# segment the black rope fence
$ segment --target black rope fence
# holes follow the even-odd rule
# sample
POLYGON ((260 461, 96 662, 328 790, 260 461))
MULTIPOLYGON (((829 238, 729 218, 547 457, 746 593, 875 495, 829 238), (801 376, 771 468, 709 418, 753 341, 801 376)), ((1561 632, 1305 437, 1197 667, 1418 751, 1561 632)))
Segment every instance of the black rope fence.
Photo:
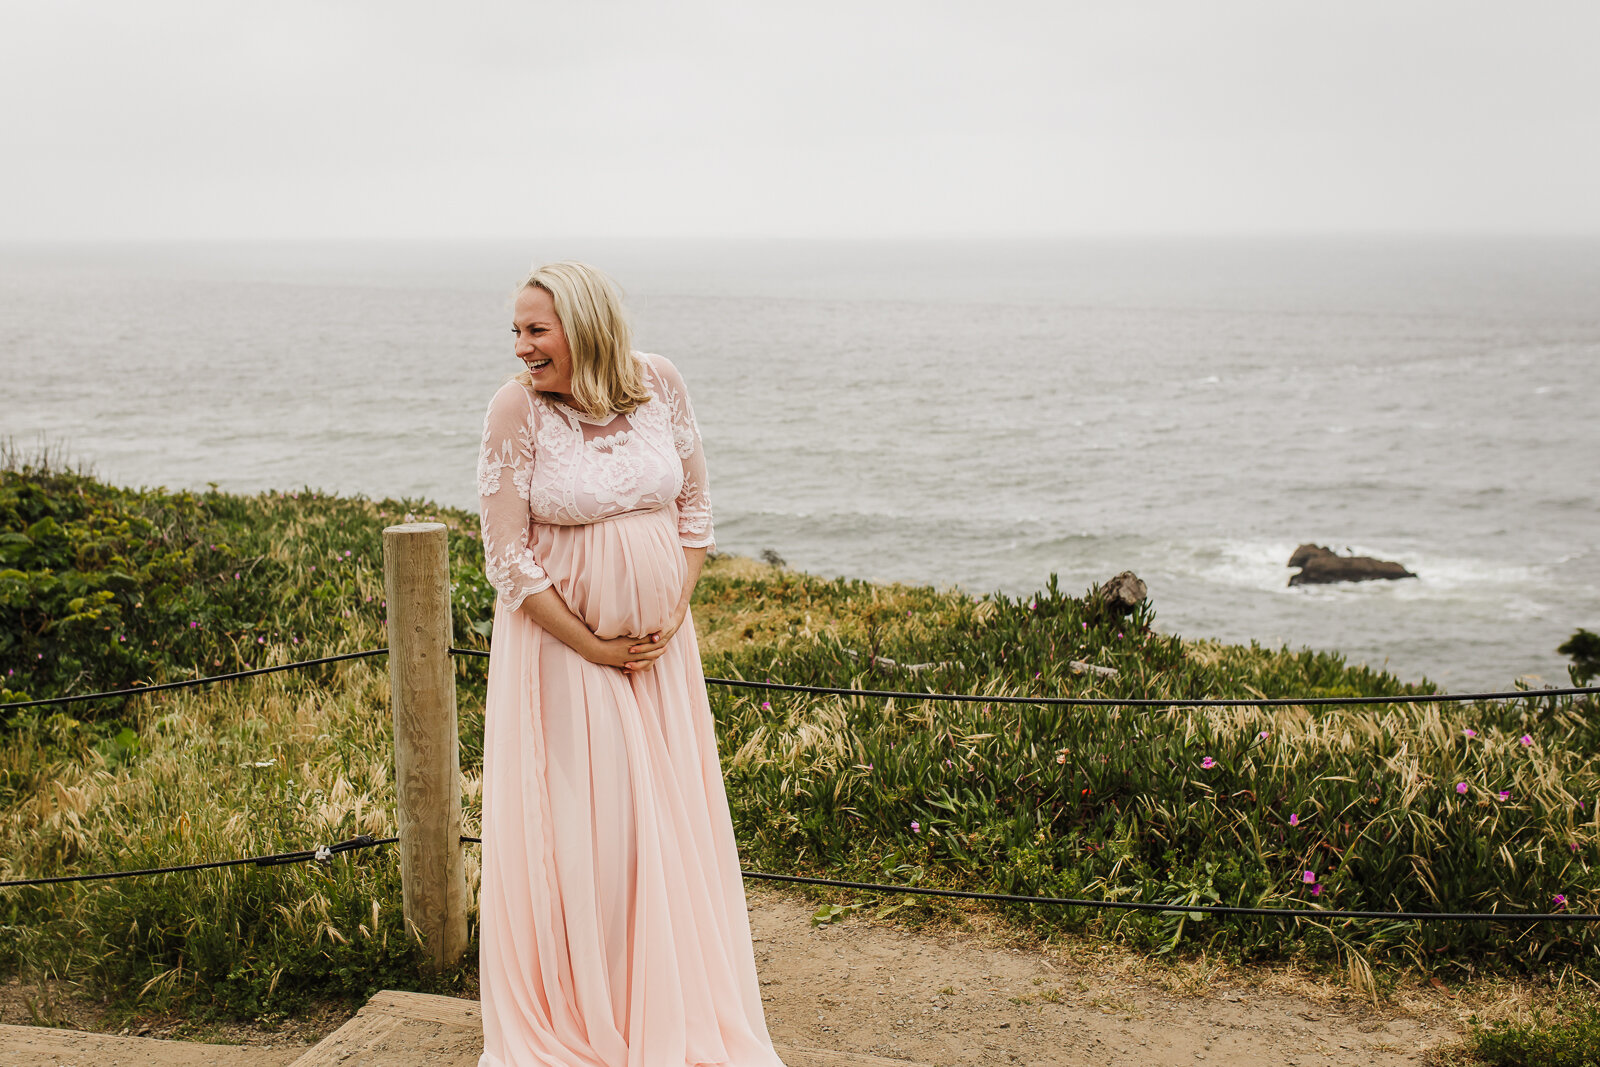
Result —
MULTIPOLYGON (((741 870, 743 877, 768 881, 891 894, 913 895, 1007 903, 1170 913, 1189 913, 1314 920, 1428 921, 1530 923, 1600 921, 1600 913, 1432 912, 1256 907, 1035 896, 890 884, 741 870)), ((29 887, 184 872, 245 865, 276 866, 314 861, 329 862, 334 855, 396 843, 399 837, 376 838, 371 835, 359 835, 344 841, 308 850, 154 868, 0 881, 0 888, 29 887)), ((461 835, 461 843, 483 844, 481 837, 461 835)))
MULTIPOLYGON (((843 696, 1020 705, 1123 707, 1262 707, 1411 704, 1419 703, 1493 701, 1564 696, 1600 695, 1600 687, 1570 687, 1455 694, 1411 694, 1384 696, 1294 697, 1272 698, 1139 698, 1015 696, 865 689, 803 685, 766 681, 706 676, 705 683, 730 687, 843 696)), ((0 703, 0 711, 36 706, 51 706, 202 686, 225 681, 301 669, 326 664, 389 654, 384 647, 186 680, 135 686, 119 690, 0 703)), ((489 651, 451 647, 450 655, 468 658, 489 658, 489 651)))
MULTIPOLYGON (((1316 920, 1429 921, 1527 923, 1600 921, 1600 913, 1431 912, 1254 907, 1035 896, 878 883, 743 870, 744 877, 775 882, 875 892, 1034 905, 1316 920)), ((813 694, 923 700, 1069 706, 1206 707, 1253 707, 1489 701, 1600 693, 1600 687, 1574 687, 1467 694, 1413 694, 1379 697, 1347 697, 1206 699, 1021 697, 857 689, 707 677, 707 684, 813 694)), ((334 855, 398 842, 398 837, 357 836, 338 843, 300 851, 163 867, 0 881, 0 888, 54 885, 249 865, 274 866, 313 861, 329 862, 334 855)), ((388 654, 389 649, 373 649, 213 676, 104 692, 0 704, 0 709, 71 703, 183 688, 388 654)), ((489 651, 451 647, 450 655, 488 659, 489 651)), ((482 844, 482 838, 462 835, 461 842, 482 844)))
MULTIPOLYGON (((1048 897, 887 884, 742 870, 742 875, 753 879, 894 894, 904 894, 1022 904, 1179 913, 1192 913, 1301 919, 1356 919, 1390 921, 1485 921, 1535 923, 1559 921, 1600 921, 1600 913, 1509 913, 1427 912, 1275 908, 1048 897)), ((462 843, 482 843, 481 837, 461 836, 462 843)))
POLYGON ((302 661, 186 680, 137 686, 119 690, 12 702, 0 704, 0 711, 33 706, 58 705, 208 685, 223 681, 300 669, 318 665, 389 654, 389 649, 383 648, 341 654, 302 661))
MULTIPOLYGON (((1314 706, 1491 701, 1575 695, 1600 695, 1600 687, 1569 687, 1458 694, 1411 694, 1391 696, 1292 697, 1284 698, 1127 698, 998 696, 978 694, 953 694, 892 690, 876 690, 815 686, 706 676, 705 683, 732 687, 797 692, 810 694, 1000 704, 1119 707, 1245 707, 1314 706)), ((451 655, 487 659, 491 653, 482 650, 451 648, 451 655)))
POLYGON ((398 842, 398 837, 375 838, 371 835, 359 835, 341 842, 308 850, 216 861, 153 868, 0 881, 0 888, 50 885, 63 883, 93 881, 219 868, 251 864, 264 867, 285 865, 311 861, 328 862, 334 855, 398 842))

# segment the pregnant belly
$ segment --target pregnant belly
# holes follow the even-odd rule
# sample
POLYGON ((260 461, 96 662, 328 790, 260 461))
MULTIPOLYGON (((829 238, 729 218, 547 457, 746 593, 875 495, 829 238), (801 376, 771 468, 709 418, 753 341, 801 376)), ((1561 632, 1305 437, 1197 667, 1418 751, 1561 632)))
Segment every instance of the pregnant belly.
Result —
POLYGON ((679 600, 686 576, 686 566, 672 510, 665 508, 649 512, 631 513, 587 525, 571 526, 536 524, 532 544, 535 555, 570 608, 600 637, 642 636, 663 627, 679 600))

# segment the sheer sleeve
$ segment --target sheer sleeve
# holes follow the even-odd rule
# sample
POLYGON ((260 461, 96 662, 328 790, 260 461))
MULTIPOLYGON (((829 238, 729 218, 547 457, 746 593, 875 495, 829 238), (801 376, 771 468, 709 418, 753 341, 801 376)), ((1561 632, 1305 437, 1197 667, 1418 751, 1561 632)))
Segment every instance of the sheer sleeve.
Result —
POLYGON ((486 415, 477 474, 482 543, 487 578, 511 611, 519 608, 526 597, 553 585, 529 547, 530 509, 525 495, 533 462, 535 433, 532 410, 525 389, 515 381, 504 384, 492 399, 486 415))
POLYGON ((683 379, 673 364, 661 356, 651 356, 652 361, 663 390, 662 397, 669 410, 675 447, 682 464, 684 475, 683 487, 676 500, 680 543, 685 547, 708 548, 714 545, 712 515, 703 445, 683 379))

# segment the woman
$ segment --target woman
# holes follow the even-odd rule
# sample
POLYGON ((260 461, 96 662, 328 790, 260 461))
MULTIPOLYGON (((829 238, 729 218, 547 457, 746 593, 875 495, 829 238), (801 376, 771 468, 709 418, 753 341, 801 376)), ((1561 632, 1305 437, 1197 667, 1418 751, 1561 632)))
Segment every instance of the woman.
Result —
POLYGON ((631 351, 631 335, 614 284, 592 267, 564 261, 536 269, 522 285, 514 304, 515 353, 528 370, 499 388, 488 408, 478 474, 486 571, 497 595, 486 705, 480 972, 485 1048, 479 1067, 654 1067, 658 1065, 778 1065, 764 1022, 737 855, 688 603, 713 537, 702 446, 682 379, 667 359, 631 351))

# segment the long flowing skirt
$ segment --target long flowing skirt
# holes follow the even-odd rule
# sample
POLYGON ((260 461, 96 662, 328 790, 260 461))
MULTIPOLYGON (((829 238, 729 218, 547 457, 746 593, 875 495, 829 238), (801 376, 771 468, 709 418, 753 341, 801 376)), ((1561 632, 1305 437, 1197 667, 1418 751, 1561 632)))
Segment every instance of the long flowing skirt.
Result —
MULTIPOLYGON (((686 621, 652 670, 634 676, 586 661, 528 618, 498 605, 494 624, 485 721, 480 976, 485 1048, 479 1067, 677 1067, 688 1064, 781 1067, 765 1027, 739 864, 692 621, 686 621)), ((582 526, 536 526, 534 550, 569 606, 600 636, 641 635, 660 628, 677 602, 686 570, 671 508, 582 526)))

